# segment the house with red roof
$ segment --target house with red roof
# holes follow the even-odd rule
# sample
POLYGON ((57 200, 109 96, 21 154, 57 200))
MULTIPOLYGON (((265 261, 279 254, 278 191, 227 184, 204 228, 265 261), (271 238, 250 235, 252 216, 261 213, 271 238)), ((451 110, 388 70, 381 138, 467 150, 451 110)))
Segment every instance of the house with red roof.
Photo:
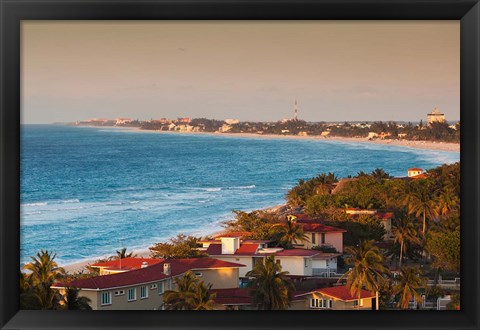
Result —
POLYGON ((296 246, 308 249, 319 246, 331 247, 335 248, 338 253, 343 253, 343 233, 347 231, 344 229, 326 225, 320 220, 312 218, 304 214, 294 214, 292 217, 293 221, 301 225, 305 234, 307 235, 307 240, 302 240, 301 242, 297 242, 296 246))
POLYGON ((79 296, 90 298, 92 310, 147 310, 162 309, 164 292, 175 288, 175 279, 183 276, 189 270, 207 284, 212 284, 213 289, 239 288, 239 269, 245 265, 211 258, 190 258, 186 259, 159 260, 159 262, 135 269, 110 274, 79 279, 66 283, 55 283, 50 287, 59 291, 64 294, 66 287, 74 287, 79 289, 79 296))
POLYGON ((360 298, 356 292, 353 296, 345 285, 339 286, 329 287, 315 290, 304 294, 296 295, 296 298, 303 297, 303 306, 297 306, 298 309, 319 310, 370 310, 374 309, 374 300, 376 296, 375 293, 362 289, 360 292, 360 298))
POLYGON ((419 168, 409 168, 407 171, 408 178, 409 177, 414 177, 422 174, 423 173, 423 169, 419 168))
POLYGON ((273 256, 282 267, 282 271, 288 271, 291 276, 326 276, 328 277, 337 271, 337 258, 342 253, 326 253, 316 250, 298 248, 286 250, 282 248, 275 248, 267 247, 263 241, 247 240, 241 241, 240 237, 221 237, 219 243, 210 243, 206 251, 209 256, 216 259, 243 264, 247 266, 239 270, 239 277, 246 277, 247 272, 251 271, 257 262, 261 261, 268 256, 273 256))

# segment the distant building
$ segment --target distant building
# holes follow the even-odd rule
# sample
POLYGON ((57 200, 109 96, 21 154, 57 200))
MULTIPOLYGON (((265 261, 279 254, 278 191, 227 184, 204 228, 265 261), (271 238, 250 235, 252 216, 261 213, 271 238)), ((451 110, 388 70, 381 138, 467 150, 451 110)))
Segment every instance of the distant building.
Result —
POLYGON ((183 118, 179 117, 178 119, 177 117, 177 123, 185 123, 187 124, 191 122, 191 119, 189 117, 185 117, 183 118))
POLYGON ((427 114, 427 123, 430 124, 434 122, 442 122, 442 123, 446 121, 445 116, 445 115, 438 110, 439 109, 435 107, 432 112, 427 114))
POLYGON ((126 118, 116 118, 115 121, 115 125, 117 126, 119 125, 131 123, 133 120, 134 119, 126 118))
POLYGON ((408 177, 414 177, 419 175, 423 173, 423 169, 419 168, 409 168, 407 172, 408 173, 408 177))
POLYGON ((225 119, 225 121, 224 122, 229 125, 239 124, 237 123, 241 122, 237 119, 225 119))

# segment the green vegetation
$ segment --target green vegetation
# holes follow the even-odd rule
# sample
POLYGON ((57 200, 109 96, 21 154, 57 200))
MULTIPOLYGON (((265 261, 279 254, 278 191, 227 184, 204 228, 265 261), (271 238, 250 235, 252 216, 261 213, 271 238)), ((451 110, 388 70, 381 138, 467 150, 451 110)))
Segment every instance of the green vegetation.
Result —
POLYGON ((90 305, 91 301, 89 298, 85 297, 79 297, 78 294, 80 290, 76 288, 71 287, 67 287, 63 299, 63 309, 70 310, 90 310, 92 309, 90 305))
POLYGON ((268 256, 263 262, 263 259, 256 263, 252 271, 248 272, 245 276, 254 278, 248 284, 253 300, 253 304, 257 306, 259 310, 285 310, 290 306, 291 294, 294 287, 286 277, 289 272, 282 272, 280 264, 276 262, 273 256, 268 256))
POLYGON ((418 267, 402 267, 399 274, 394 280, 393 293, 399 296, 398 307, 402 309, 409 309, 409 303, 414 297, 417 302, 421 302, 422 297, 421 296, 420 290, 425 288, 426 284, 426 278, 423 277, 423 271, 418 267))
POLYGON ((272 235, 272 239, 277 242, 279 242, 276 244, 286 249, 292 249, 295 244, 304 240, 308 241, 307 235, 303 231, 303 227, 300 225, 295 223, 294 219, 287 217, 285 223, 276 224, 271 227, 272 235))
POLYGON ((121 250, 117 250, 116 252, 116 256, 114 256, 111 258, 120 259, 129 258, 133 258, 137 256, 137 255, 132 252, 128 253, 127 252, 127 248, 122 248, 121 250))
POLYGON ((206 285, 203 281, 201 281, 189 270, 185 275, 175 280, 177 290, 167 290, 164 294, 164 305, 167 310, 212 310, 214 306, 214 302, 215 294, 210 293, 211 284, 206 285))
POLYGON ((363 288, 372 292, 379 292, 382 282, 386 281, 384 276, 390 274, 384 265, 384 257, 380 252, 379 248, 375 246, 373 241, 363 241, 358 248, 347 247, 345 251, 348 256, 346 259, 347 264, 352 265, 351 269, 344 274, 339 280, 346 278, 346 285, 353 296, 357 296, 359 300, 363 288))
POLYGON ((60 309, 60 295, 50 287, 56 279, 60 279, 65 273, 64 268, 59 267, 55 260, 56 255, 48 251, 41 250, 36 256, 31 257, 32 261, 23 267, 26 273, 20 273, 20 305, 21 309, 60 309))
POLYGON ((246 212, 242 211, 234 210, 234 220, 225 221, 223 225, 227 231, 249 232, 248 238, 253 239, 272 239, 272 232, 271 230, 272 226, 279 223, 279 218, 274 214, 262 211, 258 211, 246 212))
POLYGON ((393 229, 394 242, 400 244, 399 266, 401 267, 402 261, 403 261, 404 253, 407 249, 410 244, 420 244, 420 239, 417 231, 412 221, 408 219, 404 218, 399 218, 401 219, 397 219, 396 224, 393 229))
POLYGON ((205 252, 198 251, 196 248, 200 246, 198 242, 200 238, 192 236, 187 236, 183 234, 180 234, 175 237, 164 243, 157 243, 153 246, 149 248, 151 257, 154 258, 168 259, 189 258, 197 258, 206 256, 205 252))

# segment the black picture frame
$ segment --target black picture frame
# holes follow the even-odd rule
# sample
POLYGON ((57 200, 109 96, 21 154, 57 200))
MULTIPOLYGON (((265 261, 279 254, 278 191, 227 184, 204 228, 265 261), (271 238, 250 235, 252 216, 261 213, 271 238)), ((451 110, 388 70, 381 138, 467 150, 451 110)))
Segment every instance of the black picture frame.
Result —
POLYGON ((480 4, 475 0, 271 0, 195 0, 111 0, 63 0, 0 0, 1 22, 1 57, 0 168, 0 324, 2 329, 187 329, 308 329, 343 329, 347 328, 366 329, 479 329, 479 298, 479 193, 480 182, 479 167, 480 51, 480 4), (461 311, 409 311, 325 312, 321 314, 307 311, 265 312, 247 311, 238 312, 226 311, 199 312, 151 311, 71 311, 67 312, 19 310, 19 255, 20 183, 20 20, 81 20, 224 19, 232 20, 245 19, 257 20, 262 19, 329 19, 432 20, 461 20, 461 194, 462 214, 461 311))

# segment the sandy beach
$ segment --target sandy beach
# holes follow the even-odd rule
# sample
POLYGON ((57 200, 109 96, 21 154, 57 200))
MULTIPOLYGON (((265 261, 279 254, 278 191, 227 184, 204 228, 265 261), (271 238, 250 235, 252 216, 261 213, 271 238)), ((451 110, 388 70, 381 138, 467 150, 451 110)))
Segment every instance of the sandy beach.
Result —
POLYGON ((213 133, 209 132, 196 132, 174 131, 167 131, 145 130, 135 127, 105 127, 91 126, 91 127, 122 130, 129 131, 134 131, 148 133, 171 134, 202 134, 214 136, 241 137, 249 138, 280 139, 312 140, 331 141, 348 142, 372 144, 397 146, 428 150, 434 150, 452 152, 460 152, 460 144, 455 143, 424 141, 418 141, 382 139, 368 140, 367 138, 355 137, 321 136, 308 136, 286 135, 265 134, 245 133, 223 133, 217 132, 213 133))
MULTIPOLYGON (((67 273, 72 274, 80 272, 85 271, 87 266, 91 264, 95 263, 96 260, 108 257, 109 256, 97 256, 99 257, 88 259, 83 261, 62 265, 60 265, 67 273)), ((138 257, 143 257, 147 258, 150 257, 150 251, 147 247, 142 249, 136 250, 132 250, 131 252, 138 257)), ((286 204, 281 204, 279 205, 275 205, 261 210, 269 213, 281 211, 284 208, 286 208, 286 204)), ((228 231, 224 230, 220 230, 213 232, 205 236, 212 236, 220 235, 228 231)))

